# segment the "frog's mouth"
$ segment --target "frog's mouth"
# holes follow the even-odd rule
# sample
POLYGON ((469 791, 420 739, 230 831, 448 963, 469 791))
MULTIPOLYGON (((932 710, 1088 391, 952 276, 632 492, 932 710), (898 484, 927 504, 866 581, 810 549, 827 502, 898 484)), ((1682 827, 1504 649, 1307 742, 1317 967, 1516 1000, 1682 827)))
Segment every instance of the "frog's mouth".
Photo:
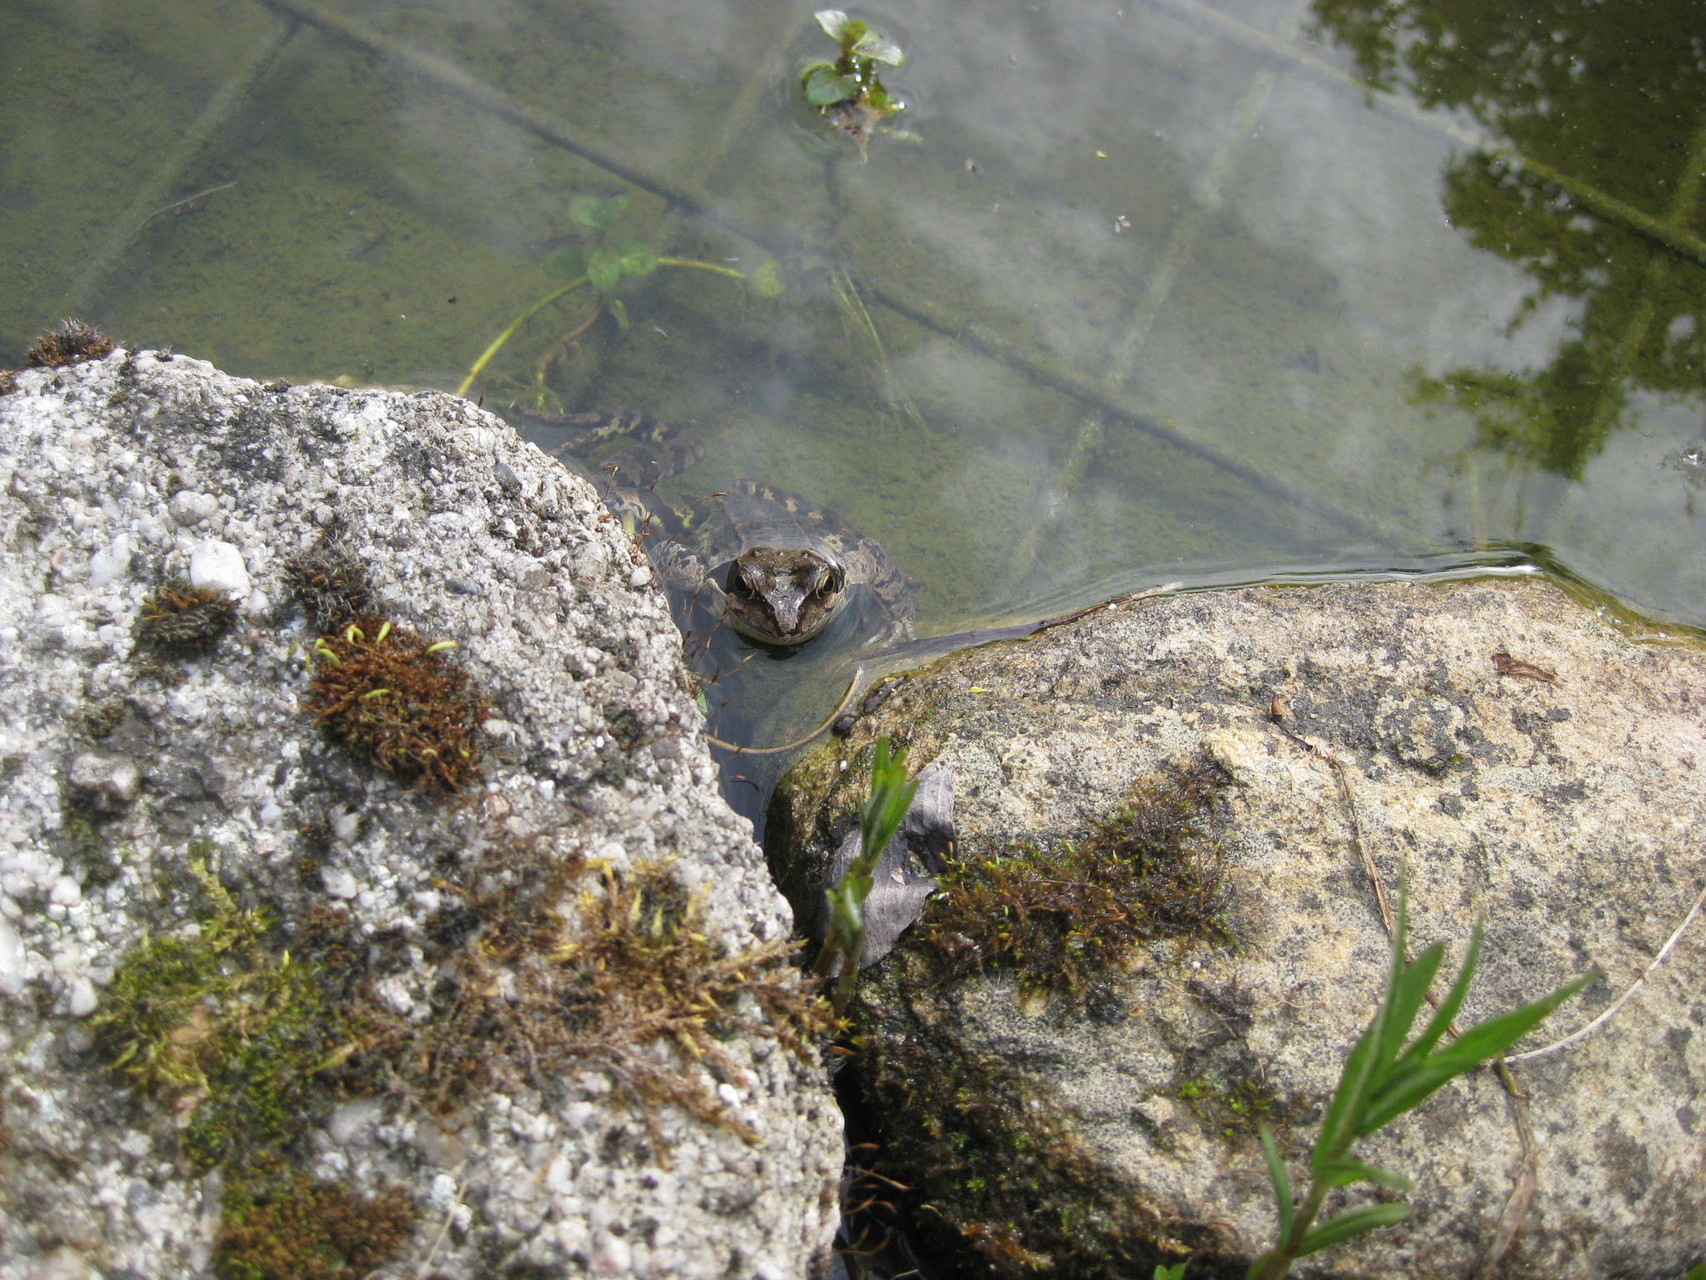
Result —
POLYGON ((713 573, 713 580, 720 584, 724 597, 725 615, 735 630, 744 637, 768 645, 793 646, 813 639, 829 625, 845 598, 845 570, 831 558, 811 549, 750 548, 713 573))

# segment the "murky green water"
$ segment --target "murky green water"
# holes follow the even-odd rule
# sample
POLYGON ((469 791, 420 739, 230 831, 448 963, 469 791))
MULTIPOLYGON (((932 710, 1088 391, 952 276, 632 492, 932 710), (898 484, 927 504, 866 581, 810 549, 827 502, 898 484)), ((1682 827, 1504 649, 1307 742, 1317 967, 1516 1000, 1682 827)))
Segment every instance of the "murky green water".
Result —
POLYGON ((710 455, 667 488, 687 500, 748 474, 812 496, 880 538, 916 582, 923 633, 1036 617, 1167 580, 1207 584, 1300 574, 1542 559, 1662 620, 1706 625, 1706 316, 1706 42, 1697 2, 1134 0, 995 6, 932 1, 862 11, 912 55, 888 83, 910 107, 868 153, 816 136, 796 93, 799 66, 833 50, 804 6, 531 0, 205 0, 199 3, 8 0, 0 88, 0 358, 15 362, 36 330, 76 312, 134 344, 167 345, 243 374, 452 388, 511 317, 559 284, 542 269, 551 253, 590 239, 569 213, 573 196, 631 198, 609 240, 746 271, 776 262, 787 291, 768 299, 724 276, 676 266, 621 285, 625 330, 591 288, 574 291, 521 330, 475 384, 489 406, 635 407, 700 426, 710 455))

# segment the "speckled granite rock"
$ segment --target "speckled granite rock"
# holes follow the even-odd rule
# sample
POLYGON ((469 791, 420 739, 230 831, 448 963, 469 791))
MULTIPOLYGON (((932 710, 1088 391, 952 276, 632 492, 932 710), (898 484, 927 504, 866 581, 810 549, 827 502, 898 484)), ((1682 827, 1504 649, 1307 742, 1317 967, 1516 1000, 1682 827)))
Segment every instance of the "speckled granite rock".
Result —
POLYGON ((409 1209, 394 1274, 452 1277, 616 1275, 791 1280, 826 1269, 841 1159, 839 1117, 818 1069, 775 1038, 787 1030, 747 995, 691 1024, 598 1054, 599 1010, 577 1006, 554 966, 679 942, 677 957, 742 956, 785 996, 793 970, 773 960, 792 923, 749 836, 719 797, 672 622, 644 564, 583 483, 469 403, 449 397, 247 383, 183 357, 125 351, 65 370, 25 370, 0 402, 0 974, 0 1278, 208 1276, 240 1182, 252 1233, 269 1202, 265 1171, 208 1156, 207 1143, 248 1143, 202 1123, 222 1107, 249 1125, 202 1050, 213 1041, 261 1053, 273 1003, 299 998, 294 975, 311 970, 335 980, 342 1040, 273 1082, 301 1102, 270 1141, 324 1190, 305 1205, 361 1205, 384 1188, 409 1209), (378 613, 431 639, 449 638, 485 700, 483 777, 454 799, 409 789, 324 740, 303 708, 317 635, 289 597, 285 565, 325 533, 368 570, 378 613), (115 975, 148 945, 215 945, 229 1005, 210 997, 156 1026, 155 1059, 208 1075, 139 1097, 110 1063, 115 975), (171 577, 240 598, 237 624, 204 654, 154 651, 138 637, 145 598, 171 577), (609 902, 633 905, 634 938, 605 912, 609 902), (460 1017, 470 1032, 458 1045, 432 1036, 460 1017), (265 923, 263 948, 241 940, 265 923))
MULTIPOLYGON (((962 858, 1081 834, 1165 764, 1211 760, 1228 776, 1211 813, 1227 858, 1234 946, 1149 944, 1080 1003, 1023 994, 1001 963, 943 981, 944 962, 992 955, 1010 917, 937 940, 916 928, 863 989, 864 1066, 889 1133, 890 1174, 922 1189, 938 1219, 958 1224, 993 1274, 1018 1274, 1039 1256, 1080 1276, 1146 1276, 1151 1262, 1196 1252, 1188 1276, 1236 1276, 1273 1237, 1273 1209, 1253 1120, 1265 1113, 1297 1171, 1347 1051, 1373 1011, 1389 945, 1357 836, 1392 894, 1404 864, 1412 887, 1412 947, 1446 938, 1451 971, 1478 915, 1488 922, 1482 962, 1461 1026, 1537 997, 1595 965, 1605 976, 1518 1047, 1531 1050, 1587 1022, 1644 973, 1706 881, 1706 658, 1695 644, 1637 643, 1611 621, 1537 579, 1244 590, 1120 604, 1025 640, 957 654, 916 676, 848 740, 806 758, 785 780, 769 823, 772 866, 808 887, 864 788, 874 736, 910 742, 910 765, 952 768, 962 858), (1496 652, 1556 677, 1499 670, 1496 652)), ((1676 1277, 1706 1257, 1706 922, 1701 921, 1614 1020, 1573 1046, 1512 1068, 1527 1094, 1536 1182, 1526 1202, 1518 1108, 1489 1070, 1460 1079, 1362 1147, 1363 1159, 1415 1178, 1413 1220, 1303 1261, 1295 1274, 1340 1277, 1468 1278, 1499 1250, 1501 1214, 1516 1228, 1498 1277, 1676 1277)))

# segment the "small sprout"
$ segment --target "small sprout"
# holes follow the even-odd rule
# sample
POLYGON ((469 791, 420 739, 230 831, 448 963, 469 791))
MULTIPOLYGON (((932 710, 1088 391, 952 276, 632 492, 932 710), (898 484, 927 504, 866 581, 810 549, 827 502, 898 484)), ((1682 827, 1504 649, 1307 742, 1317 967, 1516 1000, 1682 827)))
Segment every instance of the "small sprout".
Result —
POLYGON ((1522 1007, 1487 1019, 1448 1040, 1447 1036, 1468 992, 1480 954, 1483 927, 1477 923, 1459 974, 1421 1032, 1411 1035, 1443 956, 1444 944, 1435 942, 1412 961, 1407 959, 1407 884, 1402 884, 1385 990, 1372 1021, 1349 1053, 1310 1155, 1310 1179, 1306 1195, 1299 1203, 1272 1132, 1264 1121, 1260 1125, 1264 1156, 1276 1200, 1278 1227, 1276 1244, 1251 1265, 1246 1280, 1278 1280, 1288 1274, 1293 1260, 1409 1217, 1412 1208, 1401 1200, 1370 1203, 1346 1209, 1319 1226, 1314 1223, 1330 1192, 1367 1180, 1401 1192, 1411 1190, 1411 1181, 1402 1175, 1363 1163, 1352 1154, 1353 1145, 1412 1110, 1449 1081, 1503 1055, 1523 1036, 1598 976, 1591 972, 1522 1007))
POLYGON ((861 850, 839 883, 826 892, 829 910, 827 936, 813 968, 818 977, 827 978, 839 971, 833 1002, 837 1015, 844 1013, 853 993, 864 943, 863 906, 874 885, 873 874, 885 848, 898 830, 917 790, 918 781, 906 779, 904 748, 891 757, 889 740, 883 737, 875 745, 870 792, 861 814, 861 850))
POLYGON ((39 335, 26 353, 25 362, 29 366, 63 367, 82 362, 103 358, 116 349, 116 343, 94 327, 76 319, 67 319, 47 334, 39 335))
POLYGON ((430 645, 424 652, 429 655, 453 650, 459 647, 456 640, 443 640, 430 645))

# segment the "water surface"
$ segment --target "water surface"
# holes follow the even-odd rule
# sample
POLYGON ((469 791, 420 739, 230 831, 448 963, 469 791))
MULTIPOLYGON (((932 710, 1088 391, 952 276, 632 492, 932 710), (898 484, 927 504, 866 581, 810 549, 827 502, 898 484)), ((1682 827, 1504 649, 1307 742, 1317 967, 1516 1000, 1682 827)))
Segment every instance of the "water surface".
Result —
POLYGON ((1706 561, 1699 554, 1706 487, 1706 36, 1693 0, 1403 3, 1399 0, 1163 0, 967 6, 940 0, 859 10, 912 55, 888 85, 910 105, 867 155, 822 132, 796 93, 800 65, 832 50, 805 5, 588 0, 212 0, 195 4, 8 1, 0 119, 0 238, 8 266, 0 349, 14 363, 40 327, 77 312, 133 344, 169 346, 247 375, 451 389, 509 320, 557 286, 546 260, 593 239, 569 212, 575 196, 629 198, 608 240, 750 273, 770 263, 786 290, 772 298, 716 272, 666 266, 617 290, 628 326, 590 289, 575 290, 521 328, 472 388, 489 407, 638 408, 699 427, 709 454, 662 491, 689 504, 746 474, 811 496, 880 538, 913 579, 926 635, 1036 618, 1172 579, 1198 586, 1290 576, 1541 561, 1666 623, 1706 624, 1706 561))

